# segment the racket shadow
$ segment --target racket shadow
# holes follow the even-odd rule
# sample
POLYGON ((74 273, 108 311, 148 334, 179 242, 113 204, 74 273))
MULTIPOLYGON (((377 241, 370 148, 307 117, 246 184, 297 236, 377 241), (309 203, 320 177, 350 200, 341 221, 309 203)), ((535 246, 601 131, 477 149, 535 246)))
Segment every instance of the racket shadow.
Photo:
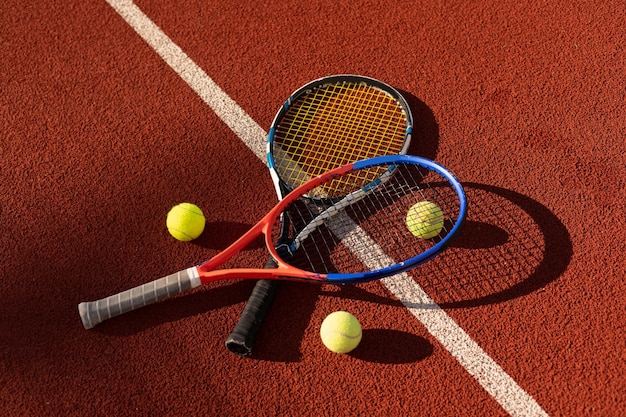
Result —
MULTIPOLYGON (((449 248, 436 258, 408 272, 414 279, 441 308, 466 308, 504 302, 530 294, 541 289, 559 278, 570 263, 573 252, 572 242, 567 228, 547 207, 525 195, 504 188, 476 183, 464 183, 470 206, 470 211, 462 232, 449 248)), ((404 306, 395 299, 374 294, 358 286, 342 286, 340 291, 333 291, 332 296, 339 298, 359 300, 384 305, 404 306)), ((407 306, 414 308, 433 308, 432 304, 413 303, 407 306)))
POLYGON ((411 272, 417 283, 443 308, 465 308, 504 302, 536 292, 559 278, 570 263, 573 252, 572 242, 568 230, 555 214, 542 204, 525 195, 500 187, 476 183, 463 183, 471 206, 464 230, 448 249, 437 258, 411 272))
POLYGON ((427 104, 411 93, 403 90, 399 90, 406 100, 410 107, 413 118, 413 127, 412 140, 407 153, 410 155, 418 155, 435 161, 437 155, 439 138, 439 127, 432 111, 427 104))

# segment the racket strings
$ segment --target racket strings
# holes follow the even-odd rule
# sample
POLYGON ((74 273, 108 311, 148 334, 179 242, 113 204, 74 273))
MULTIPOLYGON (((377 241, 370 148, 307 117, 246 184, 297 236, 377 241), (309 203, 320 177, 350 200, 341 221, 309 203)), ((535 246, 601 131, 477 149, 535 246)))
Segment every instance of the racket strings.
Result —
MULTIPOLYGON (((332 132, 331 138, 342 137, 354 137, 356 144, 363 146, 365 155, 355 153, 356 146, 346 146, 345 142, 334 141, 333 145, 339 145, 334 153, 336 155, 349 155, 353 157, 369 157, 374 155, 385 138, 389 132, 397 134, 392 127, 394 122, 398 127, 397 110, 397 103, 392 99, 379 90, 361 85, 351 89, 344 89, 343 96, 328 97, 332 105, 325 107, 326 114, 320 119, 328 122, 320 126, 320 132, 332 132), (393 108, 393 112, 388 111, 391 104, 393 108), (377 146, 370 145, 377 142, 377 146)), ((405 120, 399 120, 400 128, 405 124, 405 120)), ((350 161, 345 159, 337 161, 341 164, 350 161)), ((327 139, 327 136, 322 136, 321 139, 327 139)))
MULTIPOLYGON (((355 158, 346 159, 348 155, 360 159, 378 154, 380 144, 388 143, 385 139, 397 133, 390 130, 388 126, 397 119, 382 110, 381 106, 373 106, 382 100, 391 101, 398 108, 397 103, 380 91, 370 87, 360 86, 328 97, 328 105, 322 107, 322 114, 316 118, 318 123, 312 134, 308 149, 314 151, 313 155, 316 160, 321 162, 320 168, 323 172, 329 168, 328 161, 318 158, 320 149, 324 151, 325 147, 331 150, 331 154, 337 165, 342 165, 355 158), (362 149, 357 155, 354 150, 358 147, 353 145, 361 145, 362 149), (380 133, 374 134, 377 126, 380 133), (345 140, 341 138, 351 138, 351 140, 345 140)), ((400 120, 400 126, 406 126, 406 120, 400 120)))
MULTIPOLYGON (((300 121, 298 117, 290 118, 288 114, 285 119, 287 127, 306 126, 311 133, 312 144, 326 142, 315 142, 315 140, 327 140, 328 138, 365 135, 370 133, 371 129, 366 129, 367 122, 374 119, 371 114, 376 112, 376 119, 387 120, 391 123, 392 118, 379 107, 374 107, 370 104, 384 98, 395 105, 395 101, 387 96, 381 91, 364 85, 354 84, 344 85, 334 85, 318 90, 302 98, 299 105, 295 104, 296 116, 302 116, 304 109, 304 116, 300 121), (325 132, 332 132, 330 135, 325 132)), ((349 152, 353 147, 343 146, 335 154, 343 154, 349 152)), ((382 124, 371 124, 370 127, 377 126, 382 124)), ((297 133, 307 132, 298 129, 297 133)), ((333 141, 336 146, 339 142, 333 141)))
POLYGON ((293 229, 291 235, 294 256, 287 262, 298 268, 317 273, 359 273, 381 269, 402 262, 428 250, 444 238, 459 217, 459 203, 457 194, 447 180, 432 172, 407 165, 400 165, 395 167, 391 178, 369 193, 352 194, 327 209, 305 203, 288 206, 289 216, 295 225, 308 224, 293 229), (439 207, 445 219, 444 226, 438 234, 427 239, 414 236, 406 225, 406 217, 412 206, 421 201, 430 201, 439 207))
MULTIPOLYGON (((276 128, 274 143, 274 155, 276 162, 276 169, 281 179, 294 188, 309 179, 338 166, 375 156, 400 153, 404 145, 409 127, 408 118, 402 106, 389 94, 377 88, 356 82, 344 82, 337 84, 327 84, 320 88, 311 90, 292 104, 276 128)), ((363 178, 361 183, 367 183, 372 178, 363 178)))

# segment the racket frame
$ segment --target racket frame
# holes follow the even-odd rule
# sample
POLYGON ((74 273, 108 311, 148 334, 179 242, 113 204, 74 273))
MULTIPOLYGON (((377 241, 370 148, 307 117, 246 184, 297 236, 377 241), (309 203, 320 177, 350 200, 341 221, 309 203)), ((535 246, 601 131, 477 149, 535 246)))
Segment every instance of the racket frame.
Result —
MULTIPOLYGON (((403 145, 398 154, 405 155, 408 151, 410 145, 413 128, 413 117, 407 102, 400 92, 391 86, 373 78, 358 75, 346 74, 341 74, 320 78, 310 82, 296 90, 285 102, 276 114, 268 132, 267 143, 267 158, 271 176, 278 195, 285 195, 283 191, 280 187, 283 186, 287 193, 293 191, 295 187, 282 177, 277 167, 275 155, 276 137, 276 131, 277 127, 297 100, 315 90, 339 83, 353 83, 372 86, 380 90, 384 93, 392 97, 401 108, 406 119, 406 126, 403 145)), ((359 158, 362 160, 367 158, 359 158)))

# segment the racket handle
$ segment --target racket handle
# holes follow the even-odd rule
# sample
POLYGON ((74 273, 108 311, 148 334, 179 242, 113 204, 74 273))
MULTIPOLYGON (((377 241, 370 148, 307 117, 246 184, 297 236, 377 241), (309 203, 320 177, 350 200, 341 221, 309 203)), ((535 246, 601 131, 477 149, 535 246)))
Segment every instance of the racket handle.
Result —
MULTIPOLYGON (((262 322, 270 307, 280 283, 279 281, 271 280, 259 280, 256 284, 243 312, 235 328, 225 342, 227 349, 231 352, 240 356, 250 356, 252 352, 253 346, 261 326, 262 322)), ((278 267, 274 259, 270 258, 264 268, 271 269, 278 267)))
POLYGON ((195 266, 139 286, 99 300, 90 302, 83 302, 78 305, 79 312, 84 328, 89 329, 106 320, 173 296, 189 290, 198 286, 201 284, 195 266))

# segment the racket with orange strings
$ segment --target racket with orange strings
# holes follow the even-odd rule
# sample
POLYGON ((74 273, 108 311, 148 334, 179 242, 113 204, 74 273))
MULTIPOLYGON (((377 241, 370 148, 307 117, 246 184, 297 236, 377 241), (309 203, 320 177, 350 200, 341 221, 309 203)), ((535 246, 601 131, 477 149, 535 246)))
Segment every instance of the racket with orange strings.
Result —
MULTIPOLYGON (((462 187, 454 175, 441 165, 420 157, 400 155, 378 157, 345 165, 310 179, 289 193, 254 226, 240 238, 220 253, 203 263, 131 289, 96 301, 79 303, 78 309, 84 328, 91 328, 103 321, 191 290, 203 284, 226 279, 268 279, 340 284, 358 283, 382 278, 408 270, 437 256, 458 234, 466 215, 466 198, 462 187), (225 269, 223 265, 263 234, 270 255, 276 260, 277 269, 225 269), (407 216, 416 203, 428 201, 438 208, 436 214, 440 227, 437 234, 425 239, 414 235, 407 223, 407 216), (325 202, 323 209, 319 210, 302 199, 307 194, 325 202), (292 226, 285 228, 282 219, 288 215, 292 226)), ((418 220, 408 218, 408 224, 418 220)))
MULTIPOLYGON (((335 75, 313 81, 296 90, 278 111, 271 126, 267 142, 268 165, 279 201, 288 193, 308 178, 348 163, 377 156, 405 154, 410 144, 413 121, 409 107, 402 95, 397 90, 385 83, 371 78, 354 75, 335 75)), ((270 280, 259 280, 255 285, 237 324, 224 343, 231 352, 243 356, 251 355, 256 338, 281 282, 270 280)), ((277 266, 274 260, 270 257, 265 268, 273 268, 277 266)), ((314 196, 306 196, 312 200, 321 208, 321 202, 314 196)), ((284 224, 290 224, 287 217, 284 224)))

